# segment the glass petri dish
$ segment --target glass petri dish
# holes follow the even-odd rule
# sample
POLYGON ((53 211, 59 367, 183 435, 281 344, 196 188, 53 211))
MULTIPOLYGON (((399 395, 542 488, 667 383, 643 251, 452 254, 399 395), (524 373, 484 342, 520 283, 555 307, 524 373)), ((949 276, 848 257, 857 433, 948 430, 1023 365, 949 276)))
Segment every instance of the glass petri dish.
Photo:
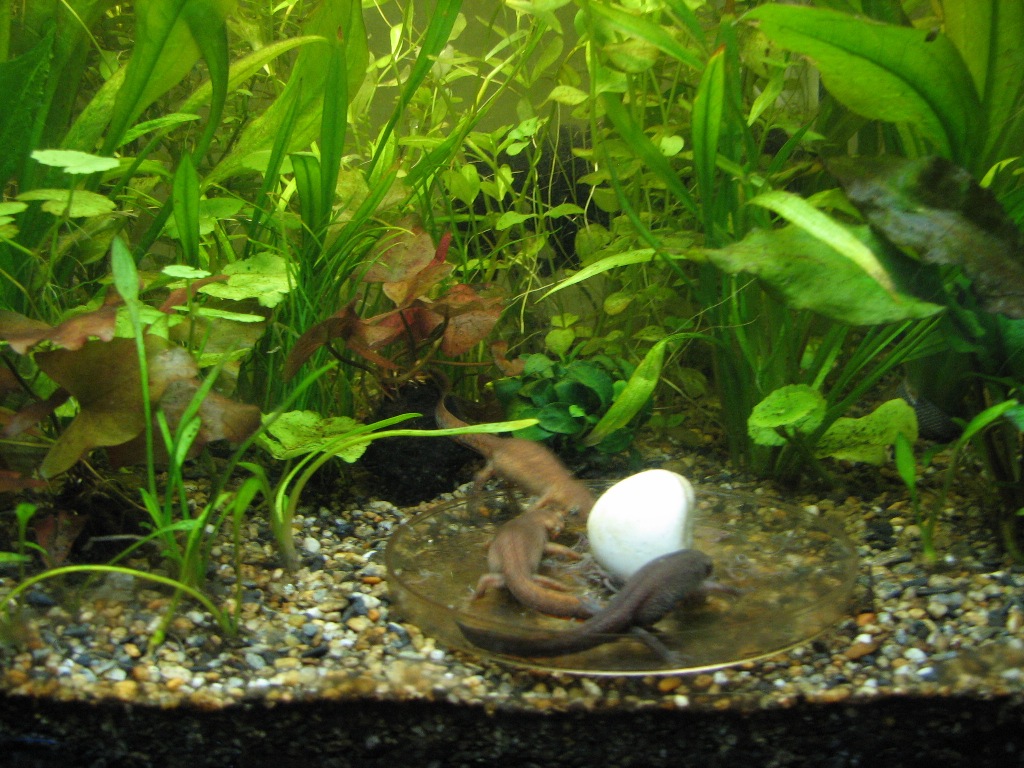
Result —
MULTIPOLYGON (((608 642, 586 651, 552 657, 528 658, 493 652, 474 646, 460 631, 457 621, 479 629, 524 635, 544 635, 578 626, 578 621, 544 615, 522 606, 505 589, 493 589, 477 599, 473 593, 479 577, 487 571, 486 550, 496 528, 515 514, 502 493, 487 494, 471 508, 466 499, 442 505, 416 516, 394 530, 385 553, 391 597, 400 615, 451 648, 513 665, 587 675, 630 675, 673 674, 717 669, 772 655, 812 639, 844 617, 857 571, 856 549, 840 528, 795 506, 764 496, 696 486, 697 504, 694 547, 707 553, 715 563, 714 580, 737 591, 734 595, 712 593, 706 601, 681 605, 653 627, 661 648, 656 651, 632 632, 608 637, 608 642)), ((581 562, 546 557, 539 572, 563 582, 572 591, 595 601, 607 601, 613 593, 586 552, 584 523, 572 517, 556 541, 573 547, 585 555, 581 562)))

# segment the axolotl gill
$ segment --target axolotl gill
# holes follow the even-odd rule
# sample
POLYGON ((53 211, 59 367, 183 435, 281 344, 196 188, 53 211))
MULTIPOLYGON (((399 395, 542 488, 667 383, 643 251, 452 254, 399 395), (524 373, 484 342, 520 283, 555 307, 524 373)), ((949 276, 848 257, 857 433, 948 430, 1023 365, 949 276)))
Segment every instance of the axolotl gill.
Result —
MULTIPOLYGON (((604 608, 587 620, 570 629, 542 634, 520 635, 489 630, 459 621, 458 625, 463 635, 475 645, 494 652, 527 657, 555 656, 583 651, 614 640, 629 629, 646 629, 660 620, 680 602, 691 597, 698 597, 708 590, 734 591, 709 581, 713 568, 711 558, 699 550, 683 549, 654 559, 638 570, 604 608)), ((659 642, 653 646, 660 652, 664 650, 659 642)))

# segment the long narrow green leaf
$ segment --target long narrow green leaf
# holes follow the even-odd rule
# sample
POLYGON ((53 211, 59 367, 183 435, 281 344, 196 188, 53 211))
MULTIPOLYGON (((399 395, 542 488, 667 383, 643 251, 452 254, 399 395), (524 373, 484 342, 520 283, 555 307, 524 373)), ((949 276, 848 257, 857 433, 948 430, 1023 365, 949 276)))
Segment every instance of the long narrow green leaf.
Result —
POLYGON ((204 131, 192 152, 192 159, 197 165, 205 155, 219 127, 226 100, 229 75, 229 60, 227 27, 224 14, 211 3, 193 3, 186 4, 184 18, 210 73, 211 95, 210 109, 206 121, 204 131))
POLYGON ((635 264, 648 263, 654 259, 656 251, 652 248, 643 248, 605 257, 590 265, 580 270, 556 284, 541 296, 542 300, 563 289, 583 281, 614 268, 635 264))
POLYGON ((135 6, 136 44, 125 71, 125 80, 117 95, 103 147, 103 154, 109 154, 119 145, 124 134, 143 109, 176 84, 189 72, 200 55, 200 49, 187 21, 192 16, 220 15, 222 21, 236 6, 238 0, 137 0, 135 6))
POLYGON ((703 338, 703 334, 674 334, 657 342, 647 353, 628 380, 625 387, 593 429, 582 442, 586 446, 596 445, 617 430, 626 426, 645 405, 652 395, 659 381, 668 344, 686 338, 703 338))
POLYGON ((972 77, 988 122, 987 137, 979 165, 973 168, 978 174, 986 171, 990 165, 1010 155, 1020 154, 1024 141, 1024 44, 1024 3, 1001 0, 943 0, 944 31, 959 51, 972 77))
POLYGON ((351 19, 359 13, 359 0, 355 0, 355 7, 349 14, 349 28, 340 30, 336 38, 328 41, 331 51, 327 66, 320 136, 320 203, 323 219, 317 222, 317 231, 326 226, 332 207, 346 135, 348 102, 346 49, 352 30, 351 19))
POLYGON ((274 143, 287 116, 294 113, 294 125, 288 149, 292 151, 304 150, 315 140, 322 127, 322 114, 325 83, 332 53, 331 40, 336 40, 339 29, 351 31, 346 46, 347 93, 355 93, 365 77, 368 57, 359 4, 353 0, 336 0, 318 6, 310 15, 303 32, 320 36, 321 44, 304 46, 300 51, 285 88, 275 101, 246 127, 232 151, 206 175, 205 184, 214 184, 242 172, 249 172, 249 162, 253 154, 269 149, 274 143), (296 108, 292 102, 299 101, 296 108))
POLYGON ((198 266, 199 244, 199 205, 200 199, 199 180, 190 155, 184 153, 175 174, 172 192, 173 210, 174 219, 186 264, 198 266))
POLYGON ((590 8, 594 14, 601 17, 613 28, 618 30, 626 35, 638 38, 656 47, 663 52, 683 64, 697 70, 702 69, 702 63, 698 56, 676 40, 664 26, 647 20, 642 16, 632 14, 613 6, 598 2, 590 4, 590 8))
POLYGON ((712 213, 714 209, 716 163, 724 106, 725 64, 725 51, 722 47, 712 55, 705 69, 693 102, 692 119, 692 136, 694 163, 704 218, 705 232, 711 235, 712 213))
POLYGON ((52 33, 46 35, 24 54, 13 60, 0 62, 0 91, 3 95, 4 103, 0 115, 0 146, 4 149, 0 155, 0 187, 5 186, 7 182, 20 171, 33 149, 33 134, 46 100, 45 85, 50 72, 50 63, 54 39, 52 33))
POLYGON ((829 91, 848 108, 867 118, 912 125, 944 155, 969 167, 986 128, 980 100, 964 61, 948 37, 925 30, 884 24, 826 9, 766 3, 747 14, 744 19, 757 22, 762 32, 781 46, 808 56, 816 64, 829 91))

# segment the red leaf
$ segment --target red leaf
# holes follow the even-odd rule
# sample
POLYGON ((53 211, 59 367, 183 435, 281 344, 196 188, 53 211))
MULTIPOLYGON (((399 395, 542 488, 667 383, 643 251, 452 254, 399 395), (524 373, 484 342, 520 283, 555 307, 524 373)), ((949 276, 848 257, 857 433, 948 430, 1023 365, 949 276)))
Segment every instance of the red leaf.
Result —
POLYGON ((399 223, 402 229, 394 230, 380 240, 370 253, 371 265, 363 277, 364 282, 396 283, 408 280, 428 266, 435 259, 436 251, 430 237, 419 223, 408 218, 399 223))
POLYGON ((45 481, 29 477, 15 471, 0 469, 0 493, 15 492, 31 488, 38 488, 47 486, 45 481))
POLYGON ((69 350, 78 350, 91 338, 97 338, 104 341, 110 341, 114 336, 117 306, 109 303, 96 310, 75 316, 54 327, 9 311, 0 311, 0 339, 7 341, 15 352, 22 354, 43 341, 49 341, 58 347, 69 350))

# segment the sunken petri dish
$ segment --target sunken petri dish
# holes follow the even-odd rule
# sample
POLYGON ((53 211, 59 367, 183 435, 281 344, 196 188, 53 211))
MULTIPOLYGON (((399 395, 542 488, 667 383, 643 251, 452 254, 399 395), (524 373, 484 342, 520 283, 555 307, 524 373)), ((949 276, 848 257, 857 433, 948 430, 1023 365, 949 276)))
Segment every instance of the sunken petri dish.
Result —
MULTIPOLYGON (((478 648, 465 638, 455 622, 504 633, 545 635, 577 626, 578 622, 542 615, 520 605, 505 589, 495 589, 474 600, 473 592, 478 579, 487 570, 486 549, 497 527, 513 515, 501 493, 488 494, 472 511, 465 499, 445 504, 414 517, 394 530, 386 551, 390 593, 400 615, 448 647, 514 665, 592 675, 638 675, 680 673, 717 669, 771 655, 811 639, 844 617, 858 568, 855 548, 839 527, 799 508, 767 497, 698 486, 694 547, 710 554, 715 564, 714 580, 739 591, 736 595, 712 594, 703 604, 681 605, 656 625, 656 636, 663 648, 657 652, 628 632, 587 651, 538 659, 501 654, 478 648)), ((569 590, 595 601, 606 601, 612 595, 589 557, 578 562, 546 557, 539 572, 564 582, 569 590)), ((585 553, 584 524, 572 518, 557 540, 585 553)))

